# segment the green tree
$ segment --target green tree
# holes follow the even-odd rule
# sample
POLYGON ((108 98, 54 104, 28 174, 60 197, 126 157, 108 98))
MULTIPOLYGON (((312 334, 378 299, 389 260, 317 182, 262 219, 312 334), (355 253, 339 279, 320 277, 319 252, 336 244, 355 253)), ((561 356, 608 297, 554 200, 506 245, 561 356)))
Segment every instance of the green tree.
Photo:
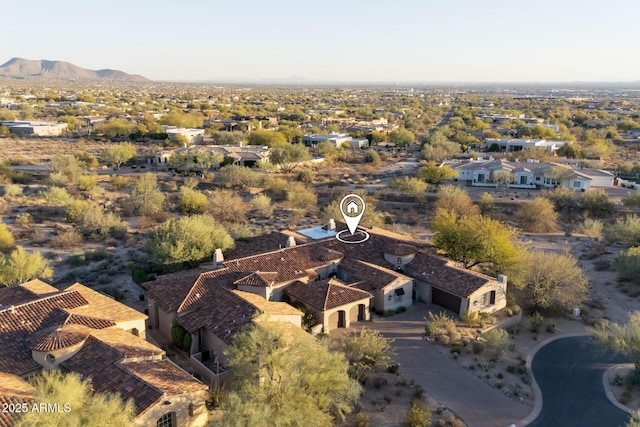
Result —
POLYGON ((274 208, 270 197, 264 194, 260 194, 256 196, 251 200, 251 207, 263 216, 267 218, 271 217, 273 213, 274 208))
POLYGON ((400 147, 404 147, 410 145, 415 139, 415 135, 407 129, 399 129, 394 131, 389 134, 389 142, 396 144, 396 146, 400 147))
POLYGON ((580 203, 585 211, 592 216, 603 217, 610 215, 614 211, 614 206, 606 193, 603 189, 598 189, 583 193, 580 199, 580 203))
POLYGON ((516 231, 510 227, 490 218, 479 215, 469 215, 461 216, 454 212, 448 212, 444 210, 438 210, 431 224, 431 228, 436 232, 432 242, 450 258, 463 263, 464 268, 470 268, 479 264, 491 264, 495 270, 504 272, 513 268, 519 261, 519 251, 514 242, 516 231))
POLYGON ((136 150, 135 146, 131 143, 125 142, 109 148, 103 152, 101 156, 102 160, 110 164, 114 164, 118 170, 121 166, 121 165, 136 156, 136 150))
POLYGON ((536 197, 533 201, 529 201, 522 204, 519 208, 516 215, 520 227, 523 231, 535 233, 543 233, 552 232, 557 230, 557 213, 555 212, 553 203, 548 199, 540 197, 536 197))
POLYGON ((379 154, 373 149, 370 148, 364 151, 364 162, 367 163, 378 164, 381 162, 381 158, 379 154))
POLYGON ((361 389, 358 383, 348 376, 348 363, 341 353, 329 351, 326 343, 317 340, 296 327, 288 331, 283 324, 274 322, 261 322, 234 336, 234 343, 227 351, 228 363, 232 369, 232 391, 229 395, 225 415, 213 424, 228 427, 243 427, 256 425, 302 427, 329 427, 350 411, 351 404, 357 400, 361 389))
POLYGON ((0 223, 0 252, 5 252, 11 249, 15 246, 15 240, 13 235, 5 223, 0 223))
POLYGON ((378 331, 365 328, 361 328, 360 331, 343 334, 338 338, 336 343, 339 350, 344 353, 349 363, 350 376, 359 381, 363 380, 367 372, 377 366, 388 367, 394 363, 395 352, 391 345, 393 340, 383 337, 378 331))
POLYGON ((445 181, 458 178, 458 172, 450 166, 444 165, 439 166, 434 164, 432 164, 422 168, 419 173, 419 177, 424 180, 430 183, 435 184, 439 184, 445 181))
POLYGON ((257 130, 250 133, 248 137, 248 145, 254 145, 267 146, 271 148, 287 144, 286 136, 279 132, 275 132, 264 130, 257 130))
POLYGON ((113 117, 104 122, 98 123, 95 127, 95 133, 102 135, 109 138, 114 138, 120 136, 128 137, 132 133, 136 132, 137 128, 137 124, 133 122, 126 119, 118 118, 113 117))
POLYGON ((223 162, 224 156, 220 153, 209 152, 204 150, 197 150, 194 152, 190 152, 188 157, 190 161, 194 163, 202 172, 205 175, 213 165, 219 164, 223 162))
POLYGON ((147 173, 139 177, 134 186, 129 201, 133 209, 136 214, 148 216, 156 214, 162 210, 165 199, 165 195, 157 188, 157 179, 154 174, 147 172, 147 173))
POLYGON ((270 162, 279 166, 281 171, 288 174, 294 170, 298 163, 307 161, 311 159, 311 155, 306 147, 301 144, 285 144, 274 147, 271 151, 270 156, 270 162))
POLYGON ((51 278, 53 274, 53 269, 49 267, 48 261, 38 252, 28 253, 23 247, 19 246, 8 255, 3 256, 0 262, 0 284, 7 286, 26 282, 33 279, 40 278, 51 278))
POLYGON ((614 223, 604 227, 604 234, 607 240, 611 242, 623 242, 635 246, 640 245, 640 216, 633 214, 625 217, 616 219, 614 223))
POLYGON ((640 385, 640 312, 636 311, 629 314, 628 323, 622 324, 612 323, 605 319, 594 327, 591 331, 599 344, 605 349, 610 349, 631 359, 634 363, 634 370, 631 378, 633 385, 640 385))
POLYGON ((512 282, 518 287, 524 289, 527 300, 532 306, 539 308, 546 308, 556 305, 568 310, 583 303, 588 298, 589 283, 582 270, 577 264, 577 260, 570 253, 549 253, 534 250, 528 252, 524 255, 521 268, 522 272, 519 279, 514 278, 512 282))
POLYGON ((76 183, 80 177, 86 173, 85 167, 75 156, 58 154, 51 159, 52 173, 50 178, 52 181, 56 181, 56 174, 63 185, 76 183))
POLYGON ((177 266, 185 263, 193 264, 210 258, 216 249, 226 250, 233 247, 233 240, 224 227, 217 222, 211 215, 204 214, 184 217, 177 219, 170 219, 153 230, 149 233, 147 249, 156 263, 168 266, 177 266))
POLYGON ((174 109, 160 118, 159 122, 163 125, 175 126, 179 128, 202 128, 204 123, 204 116, 202 113, 193 111, 186 113, 180 110, 174 109))
POLYGON ((92 392, 91 382, 81 380, 77 373, 63 373, 58 370, 45 370, 34 380, 35 394, 35 402, 40 403, 63 404, 67 403, 71 405, 69 412, 51 412, 27 411, 18 422, 16 427, 48 427, 67 426, 90 427, 129 427, 135 415, 135 407, 132 399, 124 403, 118 394, 92 392))

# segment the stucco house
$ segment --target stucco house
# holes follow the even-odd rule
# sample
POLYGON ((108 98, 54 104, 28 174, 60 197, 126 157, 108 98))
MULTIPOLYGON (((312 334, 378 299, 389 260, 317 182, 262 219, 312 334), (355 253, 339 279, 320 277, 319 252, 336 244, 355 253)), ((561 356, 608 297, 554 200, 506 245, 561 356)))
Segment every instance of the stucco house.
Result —
MULTIPOLYGON (((61 291, 37 279, 17 286, 0 289, 0 376, 25 379, 45 369, 58 369, 79 374, 87 381, 91 381, 93 391, 117 393, 124 399, 132 399, 135 407, 133 426, 166 425, 193 427, 207 425, 208 413, 205 406, 207 387, 167 359, 164 351, 144 339, 146 316, 106 296, 77 283, 61 291)), ((26 395, 19 396, 12 390, 0 387, 0 401, 28 399, 26 395)))

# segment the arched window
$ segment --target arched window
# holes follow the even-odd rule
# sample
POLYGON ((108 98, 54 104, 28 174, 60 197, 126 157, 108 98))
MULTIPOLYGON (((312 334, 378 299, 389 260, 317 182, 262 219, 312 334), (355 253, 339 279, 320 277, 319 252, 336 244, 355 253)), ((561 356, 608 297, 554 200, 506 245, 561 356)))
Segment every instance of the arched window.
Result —
POLYGON ((176 426, 175 419, 175 412, 169 412, 171 413, 166 413, 158 419, 157 423, 156 424, 157 427, 172 427, 176 426))

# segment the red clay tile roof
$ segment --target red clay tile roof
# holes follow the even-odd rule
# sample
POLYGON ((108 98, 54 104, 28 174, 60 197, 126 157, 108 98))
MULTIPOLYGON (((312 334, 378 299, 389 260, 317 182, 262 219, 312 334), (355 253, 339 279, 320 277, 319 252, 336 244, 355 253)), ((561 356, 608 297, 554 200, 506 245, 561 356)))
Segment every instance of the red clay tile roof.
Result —
POLYGON ((415 246, 403 243, 399 243, 395 244, 390 244, 384 249, 385 253, 391 254, 397 256, 404 256, 417 253, 419 249, 415 247, 415 246))
POLYGON ((163 398, 163 392, 122 368, 119 363, 123 358, 122 354, 94 337, 89 337, 80 350, 71 358, 61 363, 60 366, 67 370, 81 374, 84 379, 92 382, 94 391, 101 392, 119 393, 123 400, 133 399, 137 415, 163 398))
POLYGON ((198 268, 184 271, 159 276, 156 280, 143 283, 143 287, 147 289, 149 297, 154 299, 165 311, 170 312, 176 311, 181 305, 192 288, 199 276, 206 271, 198 268))
POLYGON ((240 285, 260 287, 266 287, 273 286, 275 282, 275 278, 278 276, 278 272, 265 272, 257 271, 233 282, 234 285, 240 285))
POLYGON ((361 289, 371 292, 378 289, 382 289, 393 282, 402 275, 385 268, 376 266, 362 261, 350 259, 345 259, 340 264, 338 269, 347 272, 347 283, 358 282, 353 284, 361 289))
POLYGON ((75 314, 70 314, 66 320, 64 324, 72 324, 83 325, 93 329, 101 329, 111 327, 117 324, 111 320, 100 319, 87 316, 83 316, 75 314))
POLYGON ((67 291, 75 291, 79 292, 89 305, 73 307, 68 310, 70 313, 85 316, 109 320, 119 323, 134 320, 147 319, 146 315, 116 301, 108 296, 104 295, 78 283, 66 288, 67 291))
POLYGON ((224 254, 225 258, 229 260, 241 258, 274 251, 279 249, 285 247, 289 236, 280 232, 273 232, 250 238, 245 241, 237 241, 235 247, 224 254))
POLYGON ((39 298, 38 295, 26 289, 19 286, 13 286, 9 287, 4 287, 0 288, 0 310, 3 309, 8 308, 12 305, 17 305, 26 303, 34 300, 39 298))
POLYGON ((454 266, 453 262, 434 255, 423 253, 418 253, 412 262, 407 265, 407 274, 417 279, 428 283, 441 289, 459 296, 465 298, 469 296, 486 284, 495 280, 488 276, 475 272, 454 266))
POLYGON ((8 427, 12 426, 17 422, 18 418, 17 414, 12 411, 5 411, 1 409, 10 404, 18 405, 26 403, 30 406, 35 396, 35 391, 33 387, 19 376, 7 373, 0 372, 0 427, 8 427))
POLYGON ((20 375, 25 374, 40 367, 31 357, 31 351, 27 346, 27 340, 34 333, 43 327, 62 325, 69 315, 64 309, 70 309, 86 305, 87 301, 76 291, 70 291, 47 297, 28 303, 0 310, 0 371, 8 372, 20 375))
POLYGON ((209 388, 201 382, 195 381, 193 377, 167 359, 162 360, 147 360, 134 363, 121 362, 120 366, 132 374, 158 389, 163 391, 168 396, 172 396, 201 391, 209 388))
POLYGON ((29 348, 32 350, 42 352, 49 352, 62 349, 76 345, 86 340, 89 335, 89 328, 79 325, 64 325, 60 327, 55 326, 42 329, 31 337, 29 348))
POLYGON ((347 286, 334 279, 329 279, 316 282, 304 283, 297 281, 286 288, 284 292, 288 294, 312 308, 319 311, 325 311, 364 299, 373 298, 370 293, 362 290, 347 286))
POLYGON ((47 295, 59 292, 60 290, 38 279, 34 279, 27 282, 20 284, 19 286, 32 292, 40 296, 47 295))
POLYGON ((209 304, 201 304, 194 310, 178 315, 177 322, 185 328, 188 332, 194 333, 202 327, 206 328, 227 344, 231 343, 233 335, 239 331, 247 324, 251 322, 254 315, 259 309, 227 288, 220 286, 216 286, 207 294, 215 299, 215 303, 209 304))

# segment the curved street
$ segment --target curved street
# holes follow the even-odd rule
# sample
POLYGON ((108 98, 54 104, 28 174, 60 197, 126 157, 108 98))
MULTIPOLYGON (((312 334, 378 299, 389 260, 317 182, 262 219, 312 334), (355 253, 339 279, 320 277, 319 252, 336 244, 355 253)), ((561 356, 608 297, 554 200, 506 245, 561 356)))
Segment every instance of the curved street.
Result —
POLYGON ((600 350, 589 336, 578 336, 558 339, 544 346, 535 354, 532 364, 533 375, 543 395, 543 404, 541 413, 528 427, 615 427, 624 426, 629 419, 629 414, 614 406, 607 398, 602 381, 603 374, 612 365, 628 362, 624 357, 600 350))

